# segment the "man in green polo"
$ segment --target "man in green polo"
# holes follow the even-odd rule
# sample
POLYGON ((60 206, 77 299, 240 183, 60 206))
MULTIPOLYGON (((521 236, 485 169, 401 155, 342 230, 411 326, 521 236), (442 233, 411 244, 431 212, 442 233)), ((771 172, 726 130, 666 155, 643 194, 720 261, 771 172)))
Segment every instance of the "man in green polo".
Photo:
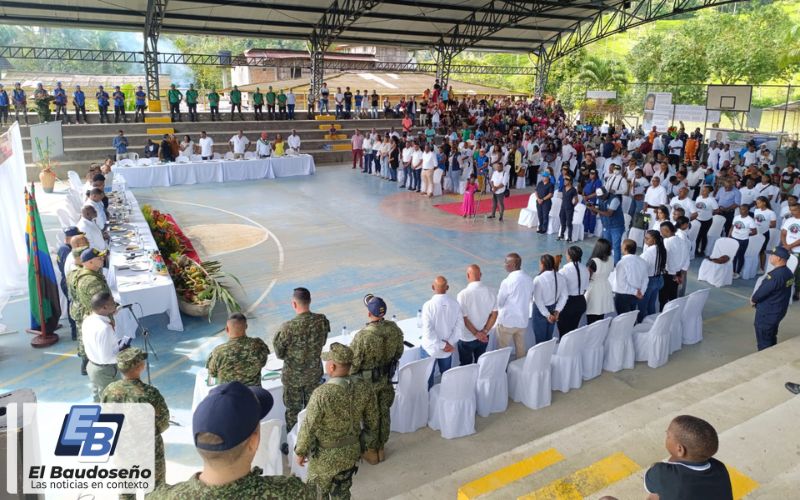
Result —
POLYGON ((279 120, 286 120, 286 113, 287 97, 282 88, 278 93, 277 98, 279 113, 279 120))
POLYGON ((178 121, 178 122, 182 121, 180 111, 180 104, 183 99, 183 94, 177 89, 175 84, 171 84, 170 89, 168 92, 168 99, 170 107, 170 117, 172 122, 178 121))
POLYGON ((276 94, 270 85, 268 91, 266 95, 267 107, 269 118, 269 120, 275 120, 275 112, 276 94))
POLYGON ((197 106, 198 92, 191 83, 186 93, 186 100, 188 108, 189 118, 191 122, 197 122, 197 106))
POLYGON ((255 91, 252 96, 254 115, 256 121, 263 120, 263 109, 264 95, 260 92, 260 88, 257 87, 255 91))
POLYGON ((219 113, 219 104, 220 96, 214 87, 212 87, 211 92, 206 96, 209 104, 211 115, 211 120, 214 121, 221 120, 219 113))
POLYGON ((238 109, 240 121, 245 121, 242 115, 241 106, 241 92, 235 84, 233 88, 230 93, 231 111, 231 116, 230 118, 233 122, 234 112, 238 109))

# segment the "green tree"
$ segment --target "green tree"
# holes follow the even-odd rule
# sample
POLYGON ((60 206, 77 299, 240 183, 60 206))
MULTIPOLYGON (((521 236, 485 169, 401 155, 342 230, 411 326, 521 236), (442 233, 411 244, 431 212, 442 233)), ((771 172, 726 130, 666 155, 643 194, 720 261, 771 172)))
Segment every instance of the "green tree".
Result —
POLYGON ((586 83, 598 90, 602 90, 616 88, 623 84, 627 81, 627 70, 618 61, 594 56, 589 56, 583 63, 577 77, 578 80, 586 83))

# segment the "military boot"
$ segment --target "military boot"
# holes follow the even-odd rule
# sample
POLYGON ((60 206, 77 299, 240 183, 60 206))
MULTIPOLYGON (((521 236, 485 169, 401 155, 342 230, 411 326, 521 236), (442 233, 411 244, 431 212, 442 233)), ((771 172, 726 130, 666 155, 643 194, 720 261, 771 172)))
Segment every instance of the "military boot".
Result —
POLYGON ((378 450, 372 449, 368 449, 362 453, 362 458, 371 465, 375 465, 379 463, 379 459, 378 450))
POLYGON ((85 376, 89 375, 86 369, 89 361, 87 357, 83 357, 82 359, 81 357, 81 375, 85 376))
POLYGON ((384 462, 385 460, 385 452, 384 448, 380 448, 378 451, 378 456, 379 462, 384 462))

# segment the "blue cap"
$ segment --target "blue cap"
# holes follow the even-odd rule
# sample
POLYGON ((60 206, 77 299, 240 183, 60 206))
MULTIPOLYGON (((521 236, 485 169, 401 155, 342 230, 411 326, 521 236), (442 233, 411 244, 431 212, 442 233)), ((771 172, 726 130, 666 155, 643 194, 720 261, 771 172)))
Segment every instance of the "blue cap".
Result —
POLYGON ((193 432, 195 447, 210 451, 223 451, 231 449, 244 441, 251 436, 258 426, 260 422, 269 412, 273 405, 273 398, 268 391, 259 386, 253 386, 249 387, 239 382, 232 382, 215 387, 204 400, 200 402, 193 415, 193 432), (203 444, 197 442, 197 436, 202 433, 211 433, 220 437, 222 442, 218 444, 203 444))
POLYGON ((79 235, 84 234, 83 232, 79 230, 76 226, 70 226, 63 229, 63 232, 65 236, 71 237, 79 235))
POLYGON ((387 307, 385 301, 381 298, 375 296, 371 294, 367 294, 364 298, 364 303, 368 309, 371 315, 377 317, 383 317, 386 313, 387 307))
POLYGON ((103 251, 93 248, 88 248, 81 253, 81 262, 87 262, 95 258, 105 256, 107 252, 103 251))
POLYGON ((766 253, 774 255, 784 260, 788 260, 790 256, 789 251, 785 247, 781 246, 776 246, 771 250, 766 253))

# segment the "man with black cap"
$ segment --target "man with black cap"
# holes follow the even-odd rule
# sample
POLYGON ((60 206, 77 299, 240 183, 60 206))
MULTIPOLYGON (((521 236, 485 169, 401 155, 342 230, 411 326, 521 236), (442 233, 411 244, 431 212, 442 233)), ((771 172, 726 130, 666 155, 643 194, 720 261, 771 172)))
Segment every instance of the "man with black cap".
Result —
MULTIPOLYGON (((106 387, 101 396, 101 403, 148 403, 154 408, 155 434, 155 472, 154 476, 156 488, 165 484, 165 467, 164 444, 161 434, 166 431, 169 426, 169 410, 163 397, 157 388, 141 381, 140 377, 146 365, 147 353, 138 348, 131 347, 121 351, 117 355, 117 368, 124 378, 113 382, 106 387)), ((121 497, 134 498, 134 495, 124 495, 121 497)))
POLYGON ((74 293, 72 294, 73 300, 71 304, 70 313, 77 325, 78 356, 82 359, 81 374, 86 376, 88 359, 85 353, 82 338, 82 322, 92 311, 91 301, 94 296, 99 293, 104 292, 110 293, 110 289, 102 272, 105 261, 106 252, 92 248, 88 248, 81 253, 80 259, 83 267, 74 269, 71 273, 69 287, 74 293))
POLYGON ((71 301, 68 293, 67 278, 65 271, 65 267, 66 263, 71 256, 72 249, 71 242, 73 237, 84 234, 76 227, 72 226, 63 229, 65 240, 64 244, 60 245, 57 251, 57 265, 61 274, 60 287, 64 295, 67 299, 67 308, 69 324, 70 324, 72 340, 77 340, 77 328, 74 320, 69 312, 70 305, 71 301))
POLYGON ((309 401, 304 422, 300 429, 295 449, 298 464, 302 465, 309 460, 308 483, 316 486, 318 495, 323 498, 349 499, 353 476, 358 470, 357 463, 362 453, 360 438, 361 428, 376 429, 379 421, 379 413, 375 396, 368 384, 361 379, 349 376, 353 359, 353 350, 338 342, 331 344, 329 351, 322 355, 329 380, 314 391, 309 401))
POLYGON ((751 297, 750 302, 756 309, 755 320, 754 324, 758 351, 776 345, 779 324, 784 317, 788 308, 794 283, 794 277, 792 271, 786 265, 790 255, 788 250, 781 245, 768 252, 770 264, 775 267, 765 275, 761 284, 751 297))
POLYGON ((103 291, 94 295, 91 300, 91 313, 82 322, 83 341, 86 356, 89 361, 87 368, 88 375, 92 385, 94 402, 99 402, 104 389, 117 378, 118 373, 116 355, 130 344, 130 337, 119 337, 115 331, 112 317, 118 307, 111 293, 103 291))
POLYGON ((314 390, 320 385, 323 373, 320 367, 320 356, 330 330, 330 324, 325 315, 310 312, 311 295, 309 290, 301 287, 294 290, 291 304, 296 314, 295 318, 282 324, 272 340, 277 358, 285 360, 281 378, 284 388, 283 398, 286 409, 285 418, 288 431, 297 423, 297 416, 304 408, 314 390))
POLYGON ((350 374, 370 383, 377 399, 380 417, 380 422, 377 428, 365 427, 366 449, 362 457, 369 463, 374 465, 385 459, 384 448, 390 433, 390 408, 394 400, 395 392, 392 379, 404 350, 403 335, 402 330, 392 321, 384 320, 387 309, 385 301, 381 298, 368 293, 363 299, 368 311, 368 323, 356 335, 351 345, 353 353, 353 361, 350 374))
POLYGON ((248 387, 236 381, 214 388, 195 410, 193 417, 193 438, 196 449, 203 461, 203 471, 195 474, 186 481, 171 486, 165 485, 148 494, 148 500, 174 500, 267 499, 317 500, 315 488, 306 485, 298 477, 262 476, 262 469, 251 465, 258 448, 260 439, 260 422, 269 412, 274 402, 269 392, 258 386, 248 387))

